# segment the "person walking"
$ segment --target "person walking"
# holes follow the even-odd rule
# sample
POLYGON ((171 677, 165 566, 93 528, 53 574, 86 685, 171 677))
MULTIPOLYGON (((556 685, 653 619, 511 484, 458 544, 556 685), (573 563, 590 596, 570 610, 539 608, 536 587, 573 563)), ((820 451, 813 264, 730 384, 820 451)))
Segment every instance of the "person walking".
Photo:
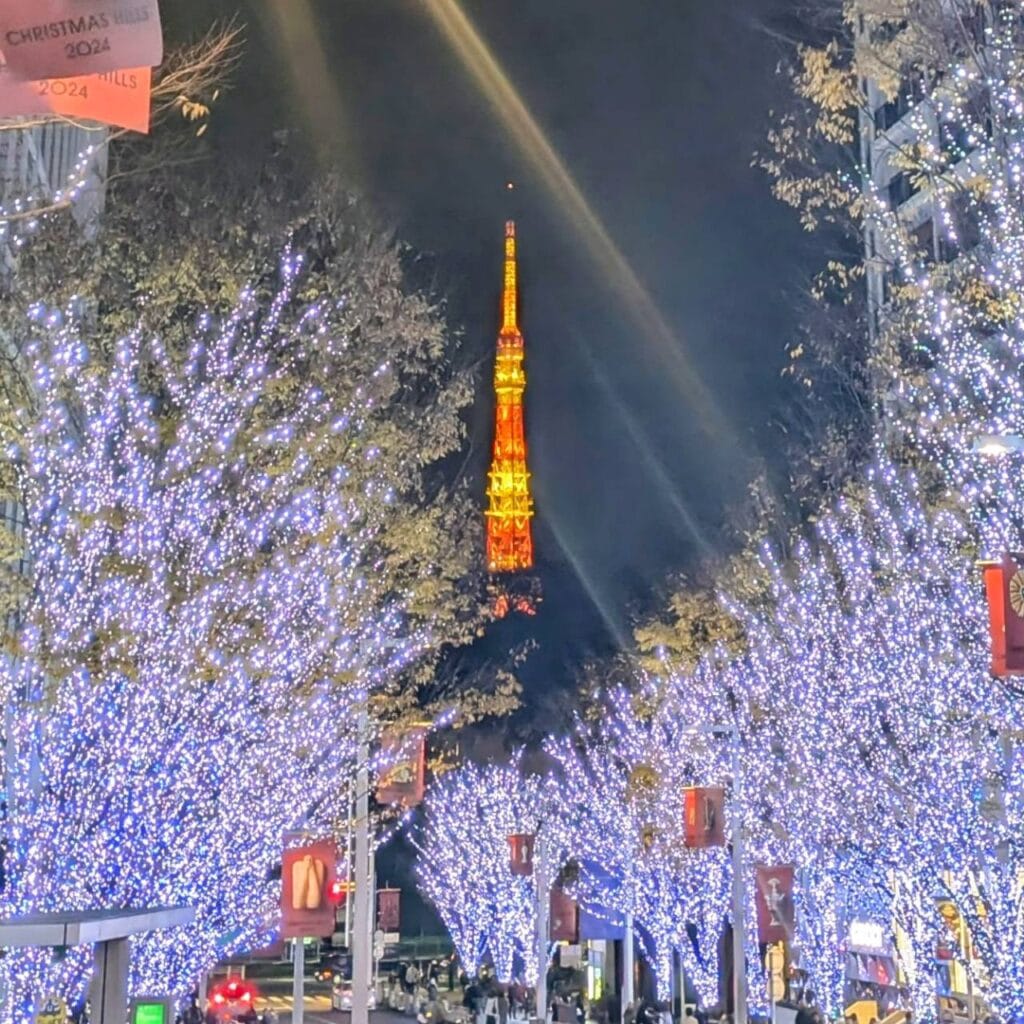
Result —
POLYGON ((476 979, 468 979, 464 986, 464 993, 463 1004, 468 1012, 471 1024, 477 1024, 478 1011, 480 998, 480 991, 476 979))
POLYGON ((415 961, 411 961, 406 972, 406 981, 412 991, 419 982, 421 977, 421 972, 415 961))

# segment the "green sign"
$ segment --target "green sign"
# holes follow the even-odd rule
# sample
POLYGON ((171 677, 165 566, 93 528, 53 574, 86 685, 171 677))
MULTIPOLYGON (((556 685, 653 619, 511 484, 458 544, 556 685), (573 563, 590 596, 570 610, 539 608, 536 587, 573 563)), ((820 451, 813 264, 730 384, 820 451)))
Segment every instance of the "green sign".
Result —
POLYGON ((133 1004, 132 1024, 168 1024, 168 1007, 165 1001, 140 1001, 133 1004))

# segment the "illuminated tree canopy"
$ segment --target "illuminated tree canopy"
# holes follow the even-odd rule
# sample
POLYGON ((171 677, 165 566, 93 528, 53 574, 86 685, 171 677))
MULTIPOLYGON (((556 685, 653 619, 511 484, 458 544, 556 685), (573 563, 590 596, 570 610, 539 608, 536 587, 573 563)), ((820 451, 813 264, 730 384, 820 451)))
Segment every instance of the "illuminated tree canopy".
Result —
MULTIPOLYGON (((8 429, 27 523, 24 573, 8 569, 22 593, 16 640, 19 657, 3 676, 10 716, 6 912, 181 904, 197 908, 196 925, 133 942, 132 990, 184 994, 219 957, 260 944, 273 922, 282 836, 288 829, 327 829, 353 765, 355 708, 369 693, 408 691, 407 680, 447 642, 460 640, 475 616, 472 591, 450 561, 449 510, 423 495, 424 478, 434 463, 461 443, 459 412, 467 391, 444 381, 445 331, 430 303, 405 288, 397 249, 352 224, 335 242, 334 262, 292 248, 226 307, 194 312, 184 333, 159 316, 148 319, 141 295, 138 327, 115 335, 89 301, 34 306, 24 361, 34 397, 8 429)), ((89 951, 75 950, 56 963, 47 952, 10 954, 0 967, 11 996, 3 1004, 8 1020, 28 1020, 44 994, 81 994, 89 951)))

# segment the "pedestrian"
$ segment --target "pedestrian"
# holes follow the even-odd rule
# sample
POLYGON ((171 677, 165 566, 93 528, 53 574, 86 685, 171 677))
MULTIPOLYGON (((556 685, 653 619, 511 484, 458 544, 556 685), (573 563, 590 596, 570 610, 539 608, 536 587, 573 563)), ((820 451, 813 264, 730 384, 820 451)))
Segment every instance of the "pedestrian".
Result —
POLYGON ((451 993, 455 988, 455 982, 457 967, 456 954, 453 949, 451 956, 447 959, 447 975, 448 989, 451 993))
POLYGON ((514 978, 510 985, 509 992, 510 1014, 513 1020, 518 1019, 525 1009, 525 994, 522 984, 518 978, 514 978))
POLYGON ((795 1024, 816 1024, 817 1017, 816 1010, 816 997, 814 991, 810 989, 805 989, 802 996, 801 1003, 797 1011, 795 1024))
POLYGON ((410 995, 414 993, 416 985, 419 980, 420 973, 414 961, 410 961, 405 970, 404 980, 406 993, 410 995))
POLYGON ((475 980, 471 980, 467 977, 463 987, 464 992, 463 1005, 468 1012, 471 1022, 475 1022, 477 1017, 479 996, 479 989, 475 980))

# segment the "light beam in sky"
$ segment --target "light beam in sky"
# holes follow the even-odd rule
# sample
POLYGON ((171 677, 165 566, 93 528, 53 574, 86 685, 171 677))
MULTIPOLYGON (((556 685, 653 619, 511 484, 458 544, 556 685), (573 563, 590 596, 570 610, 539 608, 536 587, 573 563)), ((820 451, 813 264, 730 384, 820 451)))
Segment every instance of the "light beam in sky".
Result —
POLYGON ((589 255, 654 350, 680 392, 681 399, 689 404, 706 434, 731 446, 738 446, 738 437, 686 354, 682 340, 677 337, 600 220, 499 63, 456 0, 425 0, 425 6, 434 22, 497 113, 503 125, 539 175, 580 238, 589 255))

